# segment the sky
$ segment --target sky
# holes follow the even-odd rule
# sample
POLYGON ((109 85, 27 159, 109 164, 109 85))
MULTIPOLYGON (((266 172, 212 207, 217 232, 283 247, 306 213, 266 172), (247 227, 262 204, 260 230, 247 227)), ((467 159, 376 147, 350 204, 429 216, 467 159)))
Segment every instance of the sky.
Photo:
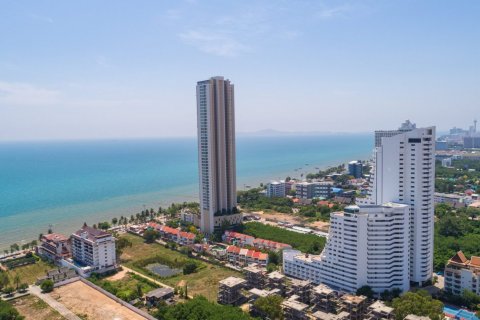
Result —
POLYGON ((455 126, 466 127, 480 115, 480 1, 421 0, 287 1, 278 0, 236 1, 138 1, 112 0, 98 1, 0 0, 0 140, 73 139, 95 139, 192 136, 196 134, 195 82, 220 74, 235 83, 236 132, 252 132, 267 129, 296 132, 370 132, 376 129, 394 129, 407 118, 421 126, 436 125, 439 131, 455 126))

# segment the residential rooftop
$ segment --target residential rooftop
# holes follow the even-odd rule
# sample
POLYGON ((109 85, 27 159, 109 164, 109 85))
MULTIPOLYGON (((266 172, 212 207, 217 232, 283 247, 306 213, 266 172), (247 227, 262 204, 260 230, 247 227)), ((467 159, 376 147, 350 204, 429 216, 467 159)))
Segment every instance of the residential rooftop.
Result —
POLYGON ((233 287, 246 283, 246 280, 245 280, 241 278, 231 276, 227 278, 220 281, 219 283, 228 287, 233 287))

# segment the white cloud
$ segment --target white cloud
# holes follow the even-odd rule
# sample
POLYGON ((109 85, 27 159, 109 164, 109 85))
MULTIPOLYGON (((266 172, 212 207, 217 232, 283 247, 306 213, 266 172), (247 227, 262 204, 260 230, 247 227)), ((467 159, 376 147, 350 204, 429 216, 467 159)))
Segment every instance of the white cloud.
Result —
POLYGON ((34 85, 26 83, 8 82, 0 81, 0 105, 31 106, 47 105, 58 102, 60 99, 60 92, 44 88, 38 87, 34 85))
POLYGON ((179 35, 182 40, 186 43, 195 46, 201 51, 219 56, 235 56, 250 51, 249 47, 236 40, 233 36, 223 33, 217 33, 209 31, 198 31, 190 30, 179 35))

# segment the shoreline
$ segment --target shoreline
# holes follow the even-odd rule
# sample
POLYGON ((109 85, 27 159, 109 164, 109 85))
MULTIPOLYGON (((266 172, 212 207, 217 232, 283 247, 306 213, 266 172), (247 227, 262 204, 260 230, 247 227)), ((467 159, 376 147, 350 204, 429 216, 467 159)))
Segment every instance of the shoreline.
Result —
MULTIPOLYGON (((111 218, 123 216, 128 217, 142 211, 143 207, 157 210, 159 206, 167 207, 172 203, 193 202, 198 202, 198 184, 189 184, 183 186, 144 193, 127 195, 94 201, 36 210, 1 218, 7 223, 17 227, 5 231, 0 238, 0 251, 8 249, 12 243, 16 243, 20 245, 38 238, 38 233, 46 233, 50 225, 53 231, 67 235, 77 230, 85 222, 91 225, 103 221, 111 222, 111 218), (32 221, 40 221, 32 225, 32 221)), ((257 187, 262 183, 266 183, 272 180, 283 179, 288 176, 302 180, 309 173, 350 161, 352 157, 348 159, 341 159, 325 161, 321 164, 302 164, 293 169, 259 176, 251 176, 237 177, 237 191, 244 190, 246 186, 257 187), (299 176, 303 173, 303 177, 299 176)), ((361 158, 367 159, 364 154, 361 158)))

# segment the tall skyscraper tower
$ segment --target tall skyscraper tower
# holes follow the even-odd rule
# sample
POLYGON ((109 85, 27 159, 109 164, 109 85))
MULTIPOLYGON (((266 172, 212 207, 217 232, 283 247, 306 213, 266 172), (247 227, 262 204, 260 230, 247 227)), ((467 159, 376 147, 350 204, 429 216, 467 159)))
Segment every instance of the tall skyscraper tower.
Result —
POLYGON ((375 132, 376 144, 374 156, 375 163, 372 172, 371 190, 368 199, 362 203, 379 204, 387 202, 395 202, 410 205, 410 282, 423 283, 431 278, 433 269, 433 243, 434 221, 434 206, 433 197, 434 193, 435 161, 434 153, 435 143, 435 127, 419 128, 409 122, 408 126, 403 125, 399 130, 385 131, 379 131, 375 132))
POLYGON ((200 227, 203 232, 210 233, 220 229, 224 226, 230 226, 241 223, 241 214, 237 213, 236 202, 236 163, 235 138, 234 91, 234 85, 222 77, 213 77, 207 80, 198 82, 196 88, 197 104, 198 153, 200 196, 200 208, 201 212, 200 227))

